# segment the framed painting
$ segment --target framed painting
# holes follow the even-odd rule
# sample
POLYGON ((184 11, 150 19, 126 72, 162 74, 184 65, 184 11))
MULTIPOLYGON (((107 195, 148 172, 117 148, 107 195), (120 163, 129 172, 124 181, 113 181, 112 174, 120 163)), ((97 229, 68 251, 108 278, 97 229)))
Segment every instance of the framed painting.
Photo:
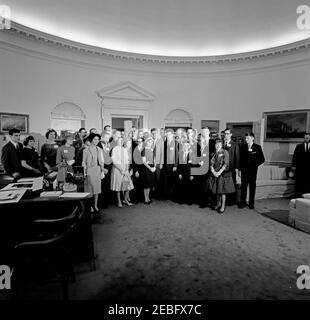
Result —
POLYGON ((22 114, 4 113, 0 113, 0 133, 4 134, 8 134, 9 130, 15 128, 21 131, 22 134, 28 134, 29 132, 29 115, 22 114))
POLYGON ((219 133, 219 129, 220 121, 218 120, 201 120, 201 128, 208 127, 210 130, 211 135, 213 133, 219 133))
POLYGON ((264 133, 264 141, 295 142, 303 141, 304 136, 306 132, 309 132, 310 126, 310 110, 293 110, 291 111, 269 112, 265 112, 264 115, 265 124, 264 133))

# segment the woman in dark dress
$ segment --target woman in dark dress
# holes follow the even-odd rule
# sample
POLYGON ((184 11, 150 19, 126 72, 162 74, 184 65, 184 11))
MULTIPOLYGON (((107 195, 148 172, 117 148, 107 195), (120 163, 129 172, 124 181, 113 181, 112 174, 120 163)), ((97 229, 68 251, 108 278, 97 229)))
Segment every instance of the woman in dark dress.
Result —
POLYGON ((144 191, 144 202, 145 204, 149 204, 153 201, 150 198, 149 193, 150 195, 150 190, 154 187, 155 177, 155 173, 156 169, 154 161, 154 155, 152 147, 153 143, 153 139, 150 137, 145 140, 145 148, 142 150, 141 155, 144 166, 142 173, 142 184, 144 191))
POLYGON ((235 192, 235 187, 233 182, 232 177, 231 171, 229 171, 229 152, 223 149, 222 148, 223 143, 221 139, 216 139, 215 144, 216 151, 212 157, 210 163, 210 169, 211 173, 207 181, 207 189, 211 192, 217 196, 217 205, 213 209, 218 211, 218 213, 224 213, 225 209, 226 201, 226 194, 233 193, 235 192))
POLYGON ((47 140, 45 144, 42 145, 41 150, 41 159, 44 170, 46 172, 52 177, 50 178, 56 178, 58 169, 56 165, 56 159, 57 155, 58 145, 55 141, 57 134, 56 130, 51 129, 47 131, 46 135, 45 135, 47 140))
POLYGON ((135 189, 134 195, 134 199, 135 203, 137 203, 141 201, 144 201, 143 190, 142 180, 143 178, 144 165, 142 159, 141 153, 144 148, 143 143, 144 141, 142 137, 138 137, 136 141, 136 147, 134 148, 133 155, 132 168, 133 166, 133 175, 134 191, 135 189))
POLYGON ((34 146, 35 142, 35 140, 33 136, 28 136, 24 141, 24 148, 23 148, 21 157, 22 163, 22 176, 27 177, 33 177, 40 176, 41 174, 39 163, 39 158, 38 153, 34 146))

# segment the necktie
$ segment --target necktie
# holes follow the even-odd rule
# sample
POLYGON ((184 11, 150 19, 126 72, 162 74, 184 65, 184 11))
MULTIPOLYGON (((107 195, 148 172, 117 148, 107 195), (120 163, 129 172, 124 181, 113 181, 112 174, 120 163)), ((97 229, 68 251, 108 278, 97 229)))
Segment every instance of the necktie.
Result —
POLYGON ((309 150, 309 143, 306 143, 306 152, 310 151, 309 150))

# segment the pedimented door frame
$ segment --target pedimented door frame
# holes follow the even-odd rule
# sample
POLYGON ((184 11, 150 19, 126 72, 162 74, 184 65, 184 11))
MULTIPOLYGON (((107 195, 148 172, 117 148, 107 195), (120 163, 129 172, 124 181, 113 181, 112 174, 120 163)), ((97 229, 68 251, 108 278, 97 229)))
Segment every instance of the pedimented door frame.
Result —
POLYGON ((112 117, 129 118, 133 118, 143 116, 143 128, 145 129, 149 128, 149 111, 152 105, 155 98, 153 94, 133 83, 129 81, 126 81, 112 86, 106 87, 96 92, 98 96, 101 100, 101 114, 102 130, 105 125, 112 125, 112 117))

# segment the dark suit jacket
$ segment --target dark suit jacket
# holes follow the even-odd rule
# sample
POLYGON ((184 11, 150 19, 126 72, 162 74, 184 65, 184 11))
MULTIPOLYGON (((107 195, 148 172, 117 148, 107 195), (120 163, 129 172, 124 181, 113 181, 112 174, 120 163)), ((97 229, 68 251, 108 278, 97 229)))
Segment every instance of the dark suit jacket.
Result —
POLYGON ((184 154, 182 150, 179 153, 179 159, 177 167, 177 173, 178 175, 182 175, 183 179, 189 179, 189 178, 191 174, 191 164, 190 162, 191 156, 189 153, 187 156, 184 162, 184 154))
POLYGON ((223 148, 229 152, 229 171, 235 171, 235 169, 240 169, 240 149, 239 144, 233 141, 230 141, 230 146, 225 146, 225 142, 223 148))
POLYGON ((305 179, 310 176, 310 151, 309 149, 307 153, 305 150, 305 147, 303 142, 302 144, 298 144, 296 147, 293 155, 292 166, 296 168, 296 172, 295 177, 297 179, 305 179))
POLYGON ((23 149, 23 145, 20 143, 18 144, 19 148, 18 151, 15 147, 12 142, 8 142, 3 148, 2 150, 1 161, 4 168, 6 174, 11 175, 15 172, 17 172, 21 173, 21 168, 22 170, 21 163, 21 154, 23 149))
POLYGON ((195 165, 192 166, 191 175, 197 176, 200 175, 204 176, 205 175, 208 173, 210 165, 210 160, 211 156, 210 151, 210 144, 202 149, 200 144, 198 144, 197 147, 197 158, 195 162, 195 165), (199 164, 202 160, 203 162, 203 166, 200 166, 199 164))
POLYGON ((257 172, 257 170, 258 166, 259 166, 265 162, 264 154, 260 145, 254 143, 252 146, 252 151, 248 151, 248 147, 246 144, 244 147, 241 154, 241 170, 245 172, 253 172, 253 173, 257 172))
POLYGON ((164 166, 167 167, 167 165, 170 166, 177 167, 178 159, 178 151, 179 149, 178 142, 174 140, 169 144, 167 140, 164 143, 164 166), (173 160, 169 155, 170 153, 173 154, 173 160), (174 150, 171 150, 172 149, 174 150))

